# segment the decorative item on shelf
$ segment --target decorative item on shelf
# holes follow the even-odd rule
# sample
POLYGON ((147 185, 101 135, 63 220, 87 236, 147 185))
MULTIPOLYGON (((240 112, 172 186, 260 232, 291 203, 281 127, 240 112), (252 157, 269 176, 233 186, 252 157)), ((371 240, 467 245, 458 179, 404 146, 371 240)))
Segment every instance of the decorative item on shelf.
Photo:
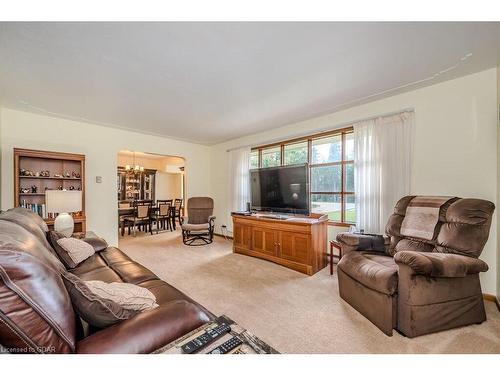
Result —
POLYGON ((72 174, 72 178, 80 178, 80 173, 76 172, 73 171, 72 174))
POLYGON ((36 192, 37 194, 38 188, 38 187, 34 185, 32 185, 31 188, 31 193, 35 194, 36 192))
POLYGON ((27 194, 31 192, 31 188, 21 188, 20 191, 20 193, 25 194, 27 194))
POLYGON ((46 170, 42 171, 40 173, 41 178, 42 177, 50 177, 50 171, 46 170))
POLYGON ((63 190, 63 186, 59 185, 61 186, 58 186, 57 190, 63 190))
POLYGON ((20 175, 22 176, 26 176, 30 177, 35 176, 35 173, 33 171, 24 169, 25 168, 21 168, 20 171, 20 175))
POLYGON ((64 175, 65 178, 70 178, 71 176, 71 174, 69 172, 65 172, 64 175))
POLYGON ((36 172, 35 175, 35 177, 40 177, 40 173, 38 172, 36 172))
POLYGON ((72 234, 74 229, 74 222, 73 217, 68 213, 79 213, 82 209, 82 195, 81 191, 57 190, 48 190, 45 192, 46 200, 47 212, 52 213, 58 213, 54 223, 54 229, 69 238, 72 234))
POLYGON ((64 177, 60 174, 54 174, 55 179, 56 178, 59 178, 64 177))

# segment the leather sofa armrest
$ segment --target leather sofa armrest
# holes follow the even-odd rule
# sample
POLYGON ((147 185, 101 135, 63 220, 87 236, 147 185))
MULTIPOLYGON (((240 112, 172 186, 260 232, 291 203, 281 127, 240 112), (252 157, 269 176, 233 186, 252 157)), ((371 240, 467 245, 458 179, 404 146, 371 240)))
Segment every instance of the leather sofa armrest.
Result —
POLYGON ((104 239, 96 237, 91 237, 87 238, 83 238, 82 240, 87 243, 91 245, 94 249, 95 252, 98 252, 106 249, 107 247, 108 249, 108 244, 104 239))
POLYGON ((475 274, 480 272, 484 272, 488 270, 488 265, 480 259, 454 254, 444 253, 434 253, 410 251, 399 251, 394 256, 394 260, 399 264, 404 264, 410 267, 415 274, 436 277, 447 277, 449 278, 464 277, 469 274, 475 274))
MULTIPOLYGON (((336 239, 341 247, 343 256, 349 252, 357 250, 364 251, 382 251, 379 249, 373 249, 373 236, 366 235, 345 232, 337 234, 336 239)), ((384 244, 383 244, 386 254, 390 245, 390 236, 383 235, 384 244)))
POLYGON ((182 300, 175 300, 152 310, 143 312, 130 319, 97 332, 78 342, 76 349, 76 353, 135 354, 150 353, 164 346, 185 334, 210 321, 209 316, 199 307, 192 303, 182 300))

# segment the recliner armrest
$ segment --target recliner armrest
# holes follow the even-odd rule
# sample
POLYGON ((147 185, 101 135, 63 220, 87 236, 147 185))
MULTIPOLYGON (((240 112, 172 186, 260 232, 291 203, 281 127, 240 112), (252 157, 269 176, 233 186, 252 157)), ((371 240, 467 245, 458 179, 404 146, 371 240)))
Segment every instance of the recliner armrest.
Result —
POLYGON ((185 334, 210 321, 208 315, 199 307, 192 303, 182 300, 175 300, 152 310, 142 312, 130 319, 102 330, 78 342, 76 349, 76 353, 139 354, 150 353, 164 346, 185 334))
MULTIPOLYGON (((356 250, 367 251, 374 250, 372 242, 374 236, 344 232, 337 234, 336 239, 340 245, 342 249, 342 253, 344 256, 347 252, 356 250)), ((384 242, 385 253, 389 247, 390 243, 390 237, 385 235, 383 236, 384 242)))
POLYGON ((415 274, 436 277, 447 277, 451 278, 458 277, 464 277, 469 274, 475 274, 480 272, 484 272, 488 270, 488 265, 482 260, 470 257, 455 254, 443 253, 434 253, 410 251, 399 251, 394 256, 394 260, 399 264, 404 264, 410 267, 415 274))

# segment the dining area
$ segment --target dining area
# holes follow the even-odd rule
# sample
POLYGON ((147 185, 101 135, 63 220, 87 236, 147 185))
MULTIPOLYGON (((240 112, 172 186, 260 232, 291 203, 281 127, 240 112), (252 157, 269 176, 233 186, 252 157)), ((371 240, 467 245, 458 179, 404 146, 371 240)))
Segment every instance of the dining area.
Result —
POLYGON ((126 200, 118 201, 118 218, 120 234, 122 237, 126 235, 136 236, 138 232, 150 233, 151 235, 160 233, 160 231, 175 231, 177 226, 176 222, 180 225, 181 219, 184 210, 183 199, 177 198, 175 199, 162 199, 154 200, 148 199, 126 200))

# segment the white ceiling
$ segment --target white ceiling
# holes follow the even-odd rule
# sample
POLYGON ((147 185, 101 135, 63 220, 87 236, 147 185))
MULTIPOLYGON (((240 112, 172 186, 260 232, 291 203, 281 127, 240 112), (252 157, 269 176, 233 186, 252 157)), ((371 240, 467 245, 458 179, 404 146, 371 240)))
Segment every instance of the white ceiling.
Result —
POLYGON ((218 23, 5 23, 0 23, 0 105, 16 109, 39 112, 207 144, 211 144, 295 122, 385 96, 490 68, 500 63, 500 23, 218 23), (419 84, 407 85, 422 80, 419 84))

